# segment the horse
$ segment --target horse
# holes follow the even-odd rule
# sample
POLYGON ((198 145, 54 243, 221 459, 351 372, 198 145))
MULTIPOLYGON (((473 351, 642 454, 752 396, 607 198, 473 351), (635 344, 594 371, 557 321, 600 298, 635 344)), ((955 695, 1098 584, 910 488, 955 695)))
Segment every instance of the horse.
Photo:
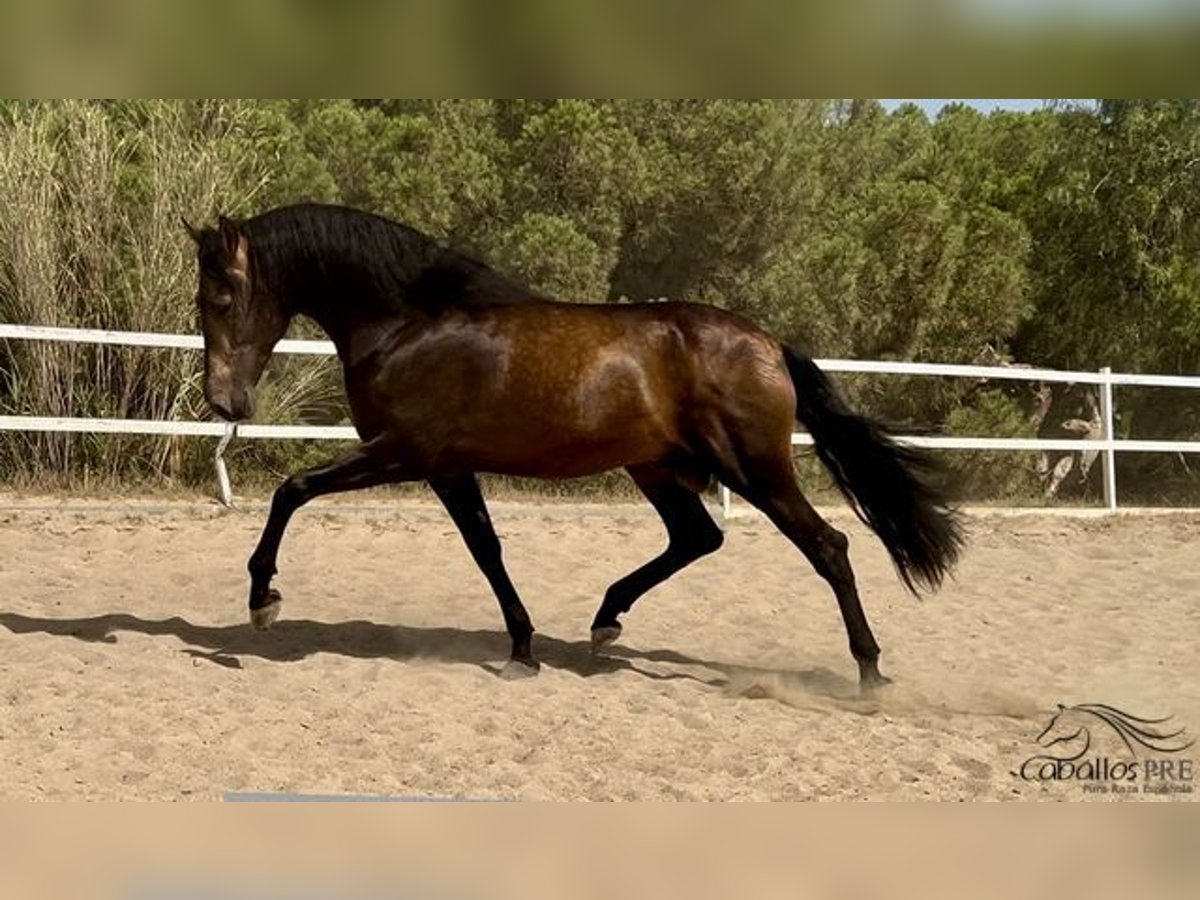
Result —
POLYGON ((558 480, 623 468, 663 520, 667 549, 608 588, 591 624, 591 645, 597 652, 620 636, 623 617, 648 590, 722 545, 724 537, 700 497, 715 477, 764 513, 832 586, 864 691, 889 681, 878 669, 879 649, 860 601, 847 552, 849 539, 818 516, 796 484, 790 439, 797 417, 813 436, 818 455, 855 511, 884 543, 904 584, 913 592, 937 589, 956 561, 964 539, 961 524, 930 455, 895 442, 885 427, 850 410, 815 362, 740 317, 712 306, 681 302, 594 304, 564 302, 536 292, 477 258, 389 218, 342 206, 297 203, 241 220, 218 216, 216 227, 185 227, 197 246, 197 302, 204 343, 204 397, 217 416, 236 423, 253 415, 255 387, 276 343, 297 314, 314 320, 335 344, 359 445, 335 460, 288 477, 274 493, 262 535, 248 562, 250 623, 267 629, 279 614, 282 597, 271 585, 281 541, 293 512, 315 497, 390 483, 426 481, 443 504, 498 600, 512 648, 501 674, 510 678, 537 674, 532 621, 510 579, 477 477, 480 472, 558 480))

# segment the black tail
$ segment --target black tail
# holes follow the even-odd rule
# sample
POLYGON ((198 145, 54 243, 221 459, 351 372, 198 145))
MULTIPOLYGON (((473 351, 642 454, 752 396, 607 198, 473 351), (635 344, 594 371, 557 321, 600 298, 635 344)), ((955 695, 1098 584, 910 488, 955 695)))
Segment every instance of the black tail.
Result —
POLYGON ((829 379, 809 358, 784 347, 785 360, 797 394, 797 416, 814 438, 816 452, 860 518, 876 533, 888 550, 906 586, 916 594, 918 587, 936 589, 956 561, 964 539, 961 524, 943 489, 932 482, 940 467, 930 455, 915 448, 897 445, 880 425, 849 410, 829 379))

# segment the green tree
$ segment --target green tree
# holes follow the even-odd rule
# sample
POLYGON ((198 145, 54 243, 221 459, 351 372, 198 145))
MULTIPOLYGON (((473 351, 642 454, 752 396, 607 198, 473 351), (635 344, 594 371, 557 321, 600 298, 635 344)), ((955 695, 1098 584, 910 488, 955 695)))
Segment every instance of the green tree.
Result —
POLYGON ((619 121, 611 104, 578 100, 561 100, 544 103, 521 102, 504 105, 499 112, 500 131, 509 137, 504 152, 504 169, 509 173, 504 194, 504 224, 496 243, 496 261, 542 290, 574 300, 604 301, 610 294, 611 275, 618 262, 626 212, 638 200, 645 186, 641 149, 632 132, 619 121))

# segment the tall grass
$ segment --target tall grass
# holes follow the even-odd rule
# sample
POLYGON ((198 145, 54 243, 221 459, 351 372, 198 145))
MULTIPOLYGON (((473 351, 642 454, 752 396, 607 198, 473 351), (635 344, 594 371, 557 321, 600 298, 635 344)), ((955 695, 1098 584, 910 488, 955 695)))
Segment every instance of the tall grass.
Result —
MULTIPOLYGON (((195 332, 193 247, 179 219, 208 220, 218 211, 236 214, 250 210, 255 195, 270 179, 269 159, 259 160, 253 152, 258 109, 251 103, 149 101, 113 104, 68 101, 11 106, 0 119, 0 321, 157 332, 195 332)), ((203 418, 199 353, 12 340, 0 346, 0 410, 7 414, 162 419, 203 418)), ((207 442, 161 437, 8 433, 0 435, 0 479, 44 484, 137 479, 172 480, 208 472, 207 442)), ((287 420, 286 406, 309 406, 313 389, 326 396, 320 363, 299 377, 290 376, 272 415, 287 420)))

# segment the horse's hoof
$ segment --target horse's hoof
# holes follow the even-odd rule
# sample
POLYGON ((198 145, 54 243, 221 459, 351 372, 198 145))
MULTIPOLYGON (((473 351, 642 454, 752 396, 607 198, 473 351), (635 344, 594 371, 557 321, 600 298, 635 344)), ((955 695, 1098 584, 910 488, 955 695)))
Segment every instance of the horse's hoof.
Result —
POLYGON ((878 678, 867 681, 860 681, 860 696, 868 698, 877 697, 889 686, 893 683, 893 679, 880 675, 878 678))
POLYGON ((591 632, 591 644, 592 652, 596 653, 609 644, 613 643, 621 635, 622 627, 619 623, 615 625, 594 627, 591 632))
POLYGON ((872 695, 880 689, 893 683, 892 679, 885 676, 879 671, 877 661, 859 661, 860 675, 860 693, 864 695, 872 695))
POLYGON ((500 677, 505 680, 516 680, 534 677, 539 673, 540 665, 535 659, 519 660, 514 658, 509 660, 500 672, 500 677))
POLYGON ((268 602, 262 606, 250 609, 250 622, 255 629, 262 631, 268 630, 278 617, 282 603, 282 596, 278 590, 272 589, 268 592, 268 602))

